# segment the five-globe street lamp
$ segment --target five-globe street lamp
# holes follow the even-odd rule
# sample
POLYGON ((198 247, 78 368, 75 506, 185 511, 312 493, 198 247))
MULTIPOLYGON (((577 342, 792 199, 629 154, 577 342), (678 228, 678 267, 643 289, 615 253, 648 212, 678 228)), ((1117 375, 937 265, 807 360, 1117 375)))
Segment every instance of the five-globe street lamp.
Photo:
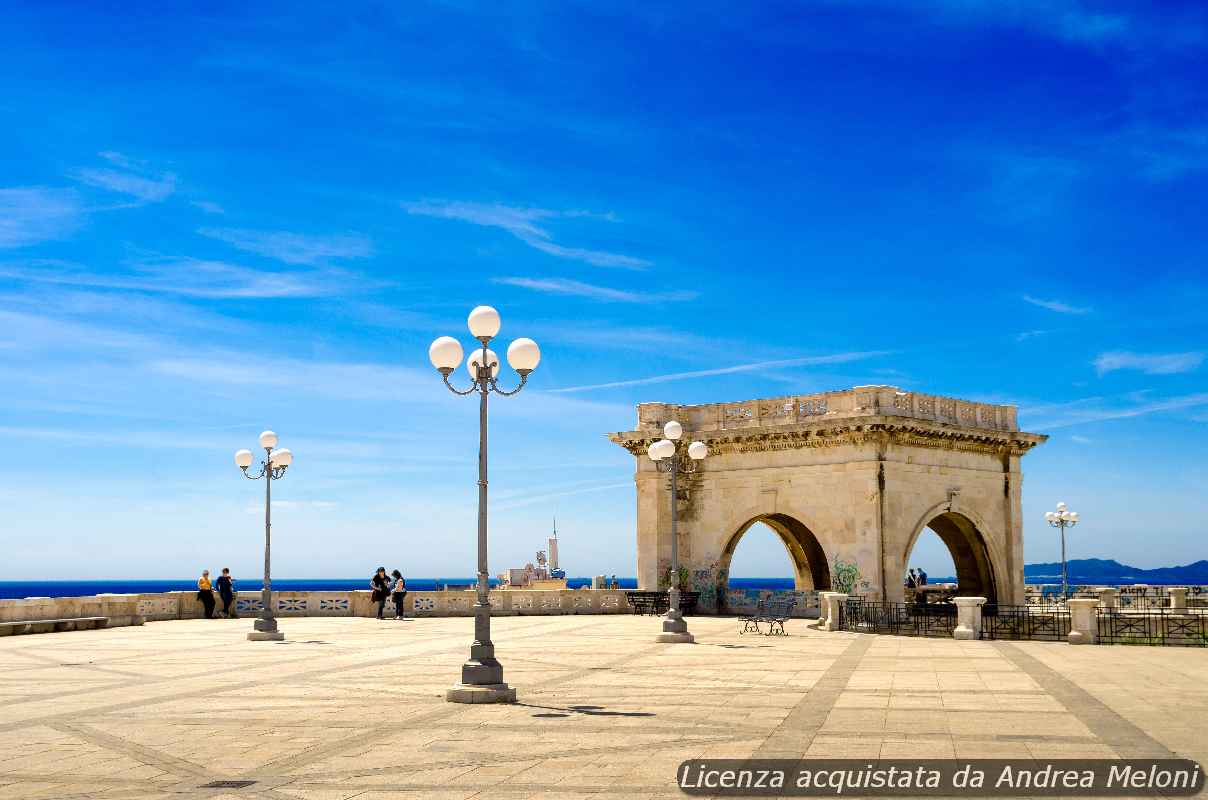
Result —
POLYGON ((458 395, 479 394, 478 530, 477 599, 474 607, 475 635, 468 660, 463 664, 461 682, 446 691, 446 700, 454 702, 515 702, 517 693, 503 681, 502 666, 495 657, 490 631, 489 578, 487 559, 487 414, 488 396, 492 391, 506 397, 518 393, 540 361, 540 352, 536 342, 527 338, 515 339, 507 349, 507 361, 521 378, 517 387, 510 391, 501 389, 496 382, 499 366, 497 355, 488 346, 501 327, 500 314, 491 306, 478 306, 471 311, 467 322, 470 332, 482 345, 472 351, 465 365, 473 381, 467 390, 458 390, 448 378, 461 363, 463 351, 460 343, 452 337, 442 336, 433 341, 429 349, 429 360, 442 376, 448 389, 458 395))
POLYGON ((663 632, 656 637, 657 642, 691 643, 695 638, 689 633, 681 612, 680 597, 677 526, 678 478, 680 474, 689 475, 695 472, 700 461, 708 455, 708 448, 703 442, 695 441, 685 447, 681 440, 683 429, 679 422, 673 420, 666 423, 663 430, 664 438, 650 445, 647 451, 658 472, 669 472, 671 477, 671 571, 669 593, 669 609, 663 620, 663 632))
POLYGON ((1055 511, 1046 512, 1045 519, 1052 526, 1060 529, 1061 537, 1062 598, 1067 597, 1068 591, 1065 538, 1065 528, 1075 526, 1079 520, 1079 513, 1068 510, 1066 503, 1059 501, 1055 511))
POLYGON ((262 468, 257 475, 249 474, 248 470, 254 459, 252 451, 245 449, 235 452, 235 462, 246 478, 253 480, 265 478, 265 535, 264 580, 262 592, 262 610, 254 625, 254 630, 247 634, 247 638, 254 641, 269 640, 279 641, 284 639, 284 633, 279 631, 273 612, 270 565, 271 543, 271 486, 273 481, 281 479, 292 462, 292 452, 288 449, 275 449, 278 442, 278 435, 269 429, 260 434, 259 442, 266 452, 265 460, 260 463, 262 468))

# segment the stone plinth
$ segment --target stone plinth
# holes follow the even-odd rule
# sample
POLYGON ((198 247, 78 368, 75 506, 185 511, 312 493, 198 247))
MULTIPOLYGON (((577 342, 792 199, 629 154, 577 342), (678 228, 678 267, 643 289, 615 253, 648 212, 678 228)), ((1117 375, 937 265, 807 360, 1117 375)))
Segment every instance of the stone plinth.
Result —
POLYGON ((953 638, 959 640, 975 640, 980 639, 982 627, 982 607, 987 599, 983 597, 956 597, 952 599, 957 608, 957 623, 953 632, 953 638))
POLYGON ((1067 638, 1070 644, 1096 644, 1098 639, 1098 623, 1096 611, 1100 602, 1097 598, 1072 598, 1067 601, 1070 612, 1071 628, 1067 638))

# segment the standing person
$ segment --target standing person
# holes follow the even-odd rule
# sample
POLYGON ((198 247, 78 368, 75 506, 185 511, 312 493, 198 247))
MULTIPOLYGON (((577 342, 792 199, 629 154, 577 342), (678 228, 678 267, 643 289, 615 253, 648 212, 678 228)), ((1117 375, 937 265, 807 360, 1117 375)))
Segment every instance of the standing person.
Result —
POLYGON ((393 579, 392 593, 391 597, 395 608, 395 619, 402 620, 404 617, 404 603, 406 592, 406 585, 405 580, 399 570, 395 569, 391 574, 393 579))
POLYGON ((917 585, 921 586, 927 586, 927 575, 923 568, 919 568, 918 573, 917 585))
POLYGON ((384 608, 386 600, 390 594, 390 586, 385 567, 379 567, 371 579, 372 600, 377 604, 377 619, 384 620, 384 608))
POLYGON ((197 583, 198 587, 198 597, 204 608, 204 617, 208 619, 212 619, 215 606, 215 601, 212 589, 212 584, 210 579, 208 570, 204 570, 197 583))
POLYGON ((223 603, 222 615, 228 618, 233 618, 234 614, 231 606, 234 598, 233 589, 233 580, 230 575, 230 568, 223 568, 222 573, 215 583, 223 603))
POLYGON ((915 570, 913 568, 909 570, 905 583, 906 588, 913 589, 917 587, 917 582, 915 574, 915 570))

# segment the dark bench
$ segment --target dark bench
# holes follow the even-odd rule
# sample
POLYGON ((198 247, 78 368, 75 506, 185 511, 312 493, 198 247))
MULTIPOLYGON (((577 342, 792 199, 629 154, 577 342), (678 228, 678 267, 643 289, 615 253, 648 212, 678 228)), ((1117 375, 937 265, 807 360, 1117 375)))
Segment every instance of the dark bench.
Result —
POLYGON ((739 633, 744 634, 750 631, 762 633, 759 626, 761 622, 767 624, 768 629, 765 635, 786 635, 784 626, 797 602, 797 596, 790 596, 758 601, 754 613, 739 617, 739 633))
MULTIPOLYGON (((661 615, 667 612, 670 605, 669 592, 663 591, 626 591, 626 600, 633 609, 634 614, 642 614, 661 615)), ((682 614, 687 615, 694 613, 699 600, 699 592, 680 592, 680 606, 682 614)))
POLYGON ((9 635, 77 630, 87 628, 102 628, 107 626, 109 617, 79 617, 81 618, 8 621, 0 622, 0 635, 9 635))

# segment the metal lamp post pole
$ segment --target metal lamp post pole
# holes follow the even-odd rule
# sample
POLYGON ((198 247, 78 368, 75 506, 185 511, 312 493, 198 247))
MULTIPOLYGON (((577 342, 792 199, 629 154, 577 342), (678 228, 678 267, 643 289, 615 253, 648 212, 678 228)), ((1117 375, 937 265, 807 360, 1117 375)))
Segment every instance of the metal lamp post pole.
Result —
POLYGON ((283 478, 287 468, 292 462, 292 453, 289 449, 274 450, 277 440, 276 434, 267 430, 259 437, 265 452, 265 458, 261 465, 262 469, 255 476, 248 473, 253 457, 247 449, 236 452, 235 459, 245 477, 252 480, 265 479, 265 532, 264 575, 262 593, 261 611, 254 624, 254 630, 247 634, 249 640, 284 640, 284 633, 278 630, 272 603, 271 570, 271 489, 273 481, 283 478))
POLYGON ((671 558, 671 574, 669 584, 669 607, 663 621, 662 632, 655 639, 661 642, 688 643, 694 642, 694 637, 688 630, 682 614, 680 575, 678 552, 678 474, 690 475, 696 471, 698 461, 704 458, 707 451, 704 444, 697 441, 686 447, 679 438, 682 434, 682 426, 671 421, 663 430, 669 437, 652 446, 651 455, 657 472, 670 472, 671 558), (654 448, 661 448, 665 447, 658 458, 654 457, 654 448))
POLYGON ((477 568, 474 637, 468 660, 462 665, 461 682, 446 690, 447 701, 472 703, 516 701, 516 691, 504 682, 502 666, 495 656, 491 633, 491 608, 489 600, 488 538, 488 396, 492 392, 505 396, 516 395, 523 387, 541 357, 536 344, 527 339, 517 339, 508 349, 508 359, 521 377, 515 390, 508 391, 500 388, 494 375, 499 366, 494 353, 487 348, 499 327, 498 314, 492 308, 479 306, 470 315, 471 331, 482 345, 471 355, 469 364, 474 381, 466 391, 455 388, 449 378, 462 356, 460 344, 448 337, 441 337, 434 342, 429 352, 430 359, 441 374, 446 387, 456 395, 479 394, 479 430, 477 568))
POLYGON ((1059 529, 1061 540, 1061 592, 1063 600, 1068 598, 1068 578, 1065 533, 1067 527, 1072 527, 1078 523, 1079 517, 1077 512, 1069 511, 1064 502, 1059 502, 1055 511, 1046 513, 1045 518, 1050 525, 1059 529))

